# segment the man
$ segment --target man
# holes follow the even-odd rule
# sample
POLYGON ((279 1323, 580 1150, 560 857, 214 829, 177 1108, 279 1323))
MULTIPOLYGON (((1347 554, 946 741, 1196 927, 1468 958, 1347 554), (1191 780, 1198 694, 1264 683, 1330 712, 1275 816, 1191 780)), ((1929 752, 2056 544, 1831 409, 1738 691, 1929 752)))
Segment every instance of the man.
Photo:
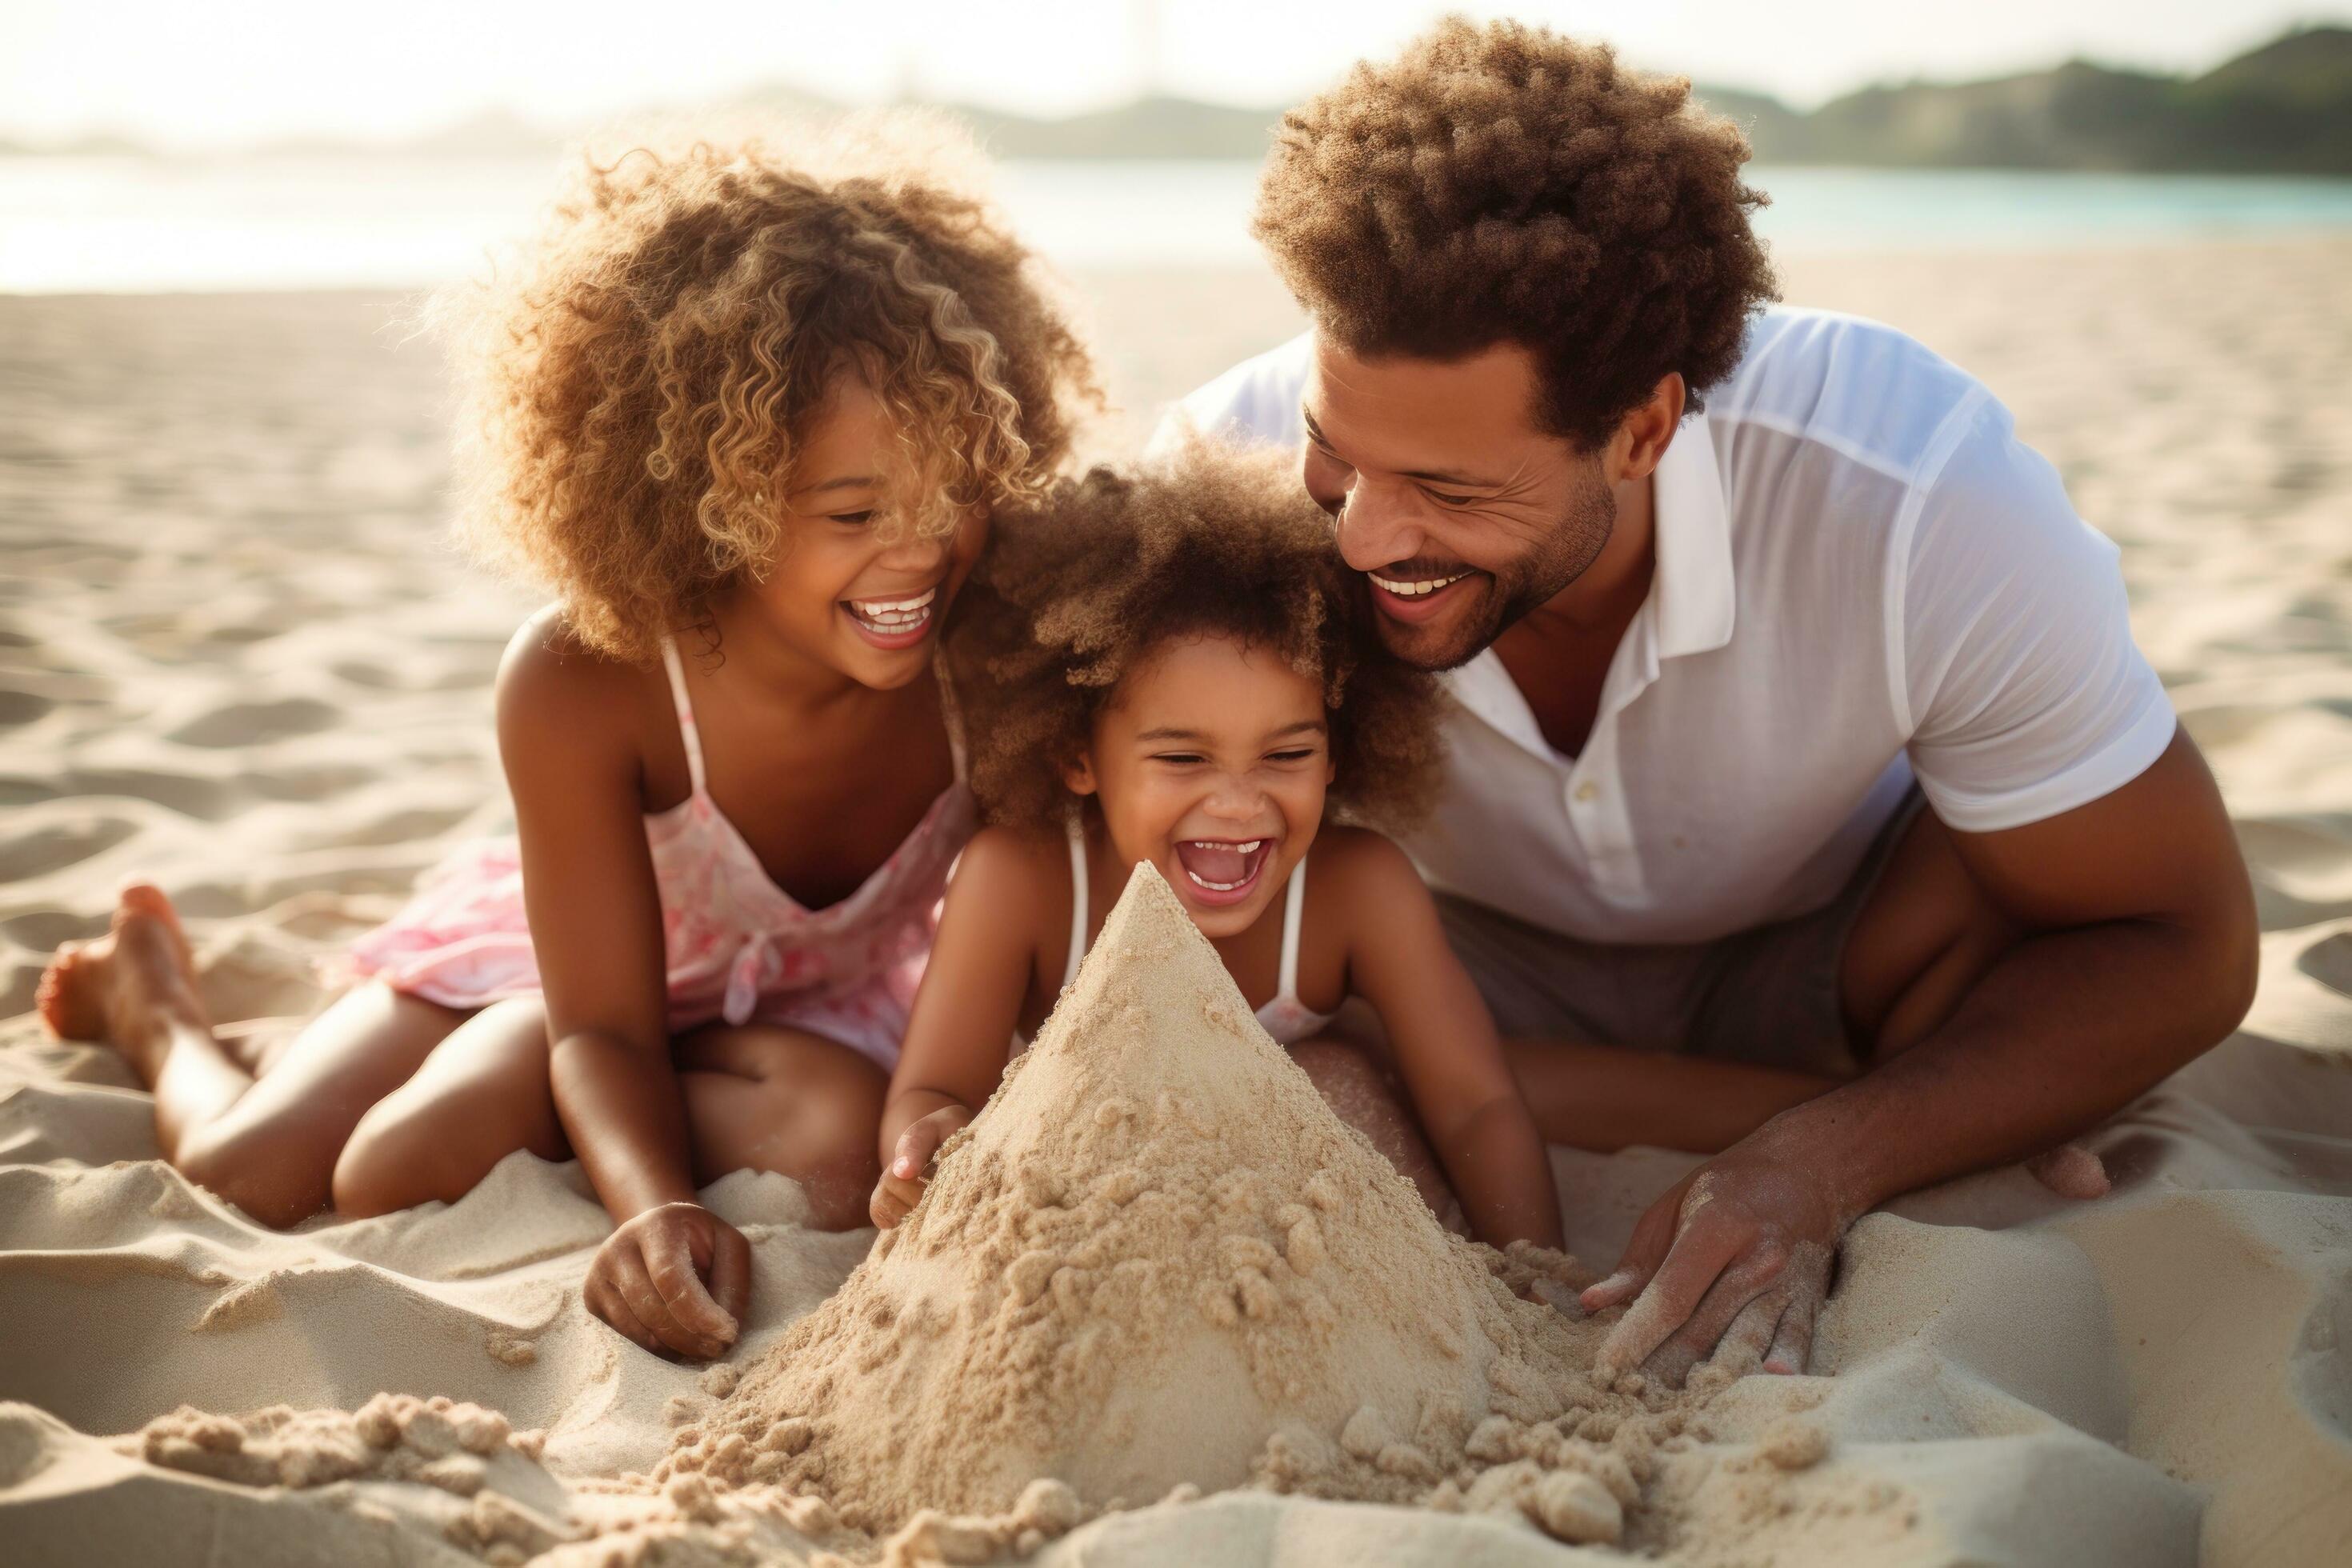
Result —
POLYGON ((1654 1141, 1721 1152, 1658 1201, 1587 1307, 1633 1303, 1603 1346, 1604 1369, 1682 1375, 1717 1351, 1801 1371, 1838 1239, 1858 1216, 1901 1192, 2048 1149, 2095 1124, 2234 1028, 2251 1002, 2257 943, 2250 886, 2213 782, 2131 638, 2115 548, 2075 517, 2051 467, 2015 439, 2009 414, 1974 380, 1892 329, 1822 312, 1760 311, 1773 283, 1751 229, 1740 133, 1690 106, 1685 84, 1619 70, 1609 53, 1533 28, 1452 21, 1286 116, 1262 180, 1254 227, 1313 329, 1194 393, 1181 413, 1204 432, 1299 445, 1306 487, 1336 519, 1338 549, 1364 577, 1392 652, 1448 677, 1460 701, 1444 801, 1410 848, 1449 902, 1450 933, 1493 1004, 1548 1136, 1595 1145, 1654 1141))

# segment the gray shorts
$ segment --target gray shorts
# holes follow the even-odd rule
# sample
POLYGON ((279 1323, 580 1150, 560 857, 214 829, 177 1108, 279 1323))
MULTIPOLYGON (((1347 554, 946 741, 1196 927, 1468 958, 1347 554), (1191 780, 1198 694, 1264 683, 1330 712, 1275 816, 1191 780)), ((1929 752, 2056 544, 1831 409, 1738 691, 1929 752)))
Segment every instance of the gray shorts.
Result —
POLYGON ((1591 943, 1548 931, 1454 895, 1439 895, 1440 911, 1449 940, 1484 995, 1503 1037, 1546 1038, 1664 1049, 1849 1078, 1863 1068, 1847 1038, 1839 996, 1839 975, 1845 942, 1896 846, 1925 803, 1915 785, 1874 840, 1847 885, 1828 906, 1803 916, 1693 945, 1591 943))

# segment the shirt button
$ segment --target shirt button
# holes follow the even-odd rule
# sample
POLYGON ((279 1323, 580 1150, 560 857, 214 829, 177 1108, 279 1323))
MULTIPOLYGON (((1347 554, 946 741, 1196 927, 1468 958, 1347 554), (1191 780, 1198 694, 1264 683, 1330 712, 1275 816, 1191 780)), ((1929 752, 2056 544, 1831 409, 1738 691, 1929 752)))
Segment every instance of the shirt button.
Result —
POLYGON ((1574 791, 1574 798, 1580 802, 1590 802, 1597 797, 1600 792, 1597 784, 1588 780, 1579 784, 1574 791))

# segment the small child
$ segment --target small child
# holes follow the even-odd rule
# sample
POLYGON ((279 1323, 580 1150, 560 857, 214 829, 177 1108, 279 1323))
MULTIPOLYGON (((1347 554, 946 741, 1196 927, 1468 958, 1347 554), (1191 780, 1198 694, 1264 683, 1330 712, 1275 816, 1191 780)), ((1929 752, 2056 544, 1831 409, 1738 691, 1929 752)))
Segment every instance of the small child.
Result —
POLYGON ((943 160, 970 155, 928 125, 900 123, 790 160, 757 143, 633 152, 608 168, 588 162, 520 275, 476 310, 477 532, 555 584, 559 599, 514 637, 497 679, 498 735, 519 832, 459 851, 352 955, 358 981, 278 1052, 258 1056, 211 1029, 171 905, 150 885, 126 892, 109 937, 58 953, 40 1002, 55 1031, 117 1044, 154 1091, 159 1145, 179 1170, 268 1223, 289 1226, 329 1205, 361 1215, 463 1194, 512 1150, 579 1159, 617 1225, 583 1285, 589 1308, 650 1352, 711 1356, 731 1342, 749 1294, 749 1246, 696 1202, 696 1187, 736 1168, 782 1172, 803 1182, 817 1226, 862 1224, 875 1172, 875 1127, 948 870, 977 821, 933 654, 994 508, 1042 494, 1069 447, 1064 396, 1093 388, 1083 350, 1035 280, 1028 255, 943 160))
POLYGON ((1561 1246, 1558 1202, 1543 1145, 1505 1059, 1486 1006, 1444 937, 1432 897, 1403 853, 1368 826, 1325 825, 1327 810, 1360 819, 1402 820, 1422 806, 1434 783, 1436 687, 1429 678, 1382 657, 1322 517, 1285 462, 1192 447, 1130 479, 1097 470, 1041 508, 1001 518, 989 563, 950 652, 972 715, 974 785, 995 824, 975 837, 957 869, 881 1123, 884 1173, 871 1201, 877 1225, 894 1226, 919 1199, 933 1152, 987 1101, 1021 1033, 1034 1035, 1139 860, 1155 865, 1214 946, 1268 1033, 1289 1048, 1337 1111, 1414 1180, 1436 1214, 1458 1205, 1479 1240, 1561 1246), (1379 1014, 1406 1103, 1366 1056, 1325 1033, 1348 997, 1360 997, 1379 1014))

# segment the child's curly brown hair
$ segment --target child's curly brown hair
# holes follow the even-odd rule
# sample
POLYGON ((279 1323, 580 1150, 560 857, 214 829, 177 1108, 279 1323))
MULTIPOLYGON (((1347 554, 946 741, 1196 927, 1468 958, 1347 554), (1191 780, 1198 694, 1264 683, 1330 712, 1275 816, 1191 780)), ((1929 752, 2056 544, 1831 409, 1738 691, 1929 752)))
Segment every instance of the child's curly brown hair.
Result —
POLYGON ((949 637, 950 668, 971 739, 971 783, 992 821, 1033 828, 1059 823, 1073 801, 1061 772, 1091 741, 1095 720, 1126 676, 1174 637, 1220 634, 1270 651, 1323 684, 1335 772, 1328 808, 1344 820, 1403 827, 1425 813, 1438 780, 1441 690, 1433 678, 1390 657, 1381 647, 1360 584, 1338 556, 1328 519, 1301 489, 1294 459, 1277 451, 1245 453, 1194 438, 1160 458, 1124 473, 1099 467, 1034 504, 998 514, 988 552, 960 604, 949 637))
POLYGON ((1691 104, 1688 80, 1622 69, 1608 47, 1580 44, 1537 26, 1450 16, 1384 65, 1360 63, 1344 81, 1286 115, 1262 175, 1252 228, 1317 326, 1356 354, 1453 359, 1509 342, 1531 351, 1542 379, 1541 425, 1589 450, 1603 444, 1670 371, 1683 374, 1693 410, 1737 363, 1748 316, 1774 295, 1773 273, 1748 218, 1766 199, 1738 178, 1750 149, 1737 125, 1691 104))
POLYGON ((552 583, 579 637, 620 659, 649 659, 670 631, 702 622, 714 597, 777 559, 796 434, 845 367, 862 375, 891 415, 900 449, 889 526, 943 536, 967 509, 1003 507, 1043 493, 1070 450, 1073 395, 1100 400, 1087 353, 1024 247, 972 185, 970 140, 937 121, 903 114, 777 140, 657 137, 608 163, 584 153, 541 237, 512 275, 444 303, 466 342, 470 498, 462 526, 475 546, 552 583))

